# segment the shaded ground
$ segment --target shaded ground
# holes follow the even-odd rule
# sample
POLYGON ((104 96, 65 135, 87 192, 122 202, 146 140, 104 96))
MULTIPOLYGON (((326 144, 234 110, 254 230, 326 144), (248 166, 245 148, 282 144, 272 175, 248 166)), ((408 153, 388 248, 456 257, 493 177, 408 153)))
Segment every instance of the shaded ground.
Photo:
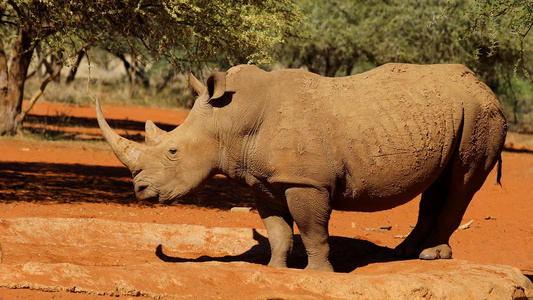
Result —
MULTIPOLYGON (((57 104, 39 103, 25 126, 33 131, 48 136, 47 140, 23 137, 11 138, 0 138, 0 218, 34 217, 100 219, 125 222, 145 223, 202 225, 212 227, 264 228, 255 210, 248 213, 231 213, 230 208, 237 206, 254 207, 252 196, 248 190, 222 177, 216 177, 204 188, 194 195, 170 205, 163 205, 138 202, 133 195, 130 172, 120 164, 106 144, 102 142, 94 117, 94 107, 67 107, 57 104)), ((479 262, 510 265, 519 268, 526 275, 533 276, 533 187, 533 140, 531 136, 520 136, 511 134, 508 140, 509 151, 503 154, 503 187, 497 186, 494 171, 489 177, 483 188, 476 195, 465 215, 463 223, 473 221, 468 229, 456 231, 451 240, 455 258, 479 262)), ((349 256, 351 247, 368 246, 371 251, 394 247, 409 233, 416 221, 418 200, 388 211, 373 213, 333 212, 330 231, 333 236, 333 260, 337 271, 350 272, 355 268, 382 260, 391 261, 390 257, 357 258, 349 256)), ((141 108, 109 107, 104 103, 104 112, 112 125, 121 128, 118 133, 141 140, 145 119, 151 119, 163 128, 169 130, 184 120, 186 112, 141 108)), ((47 297, 31 291, 11 291, 0 288, 0 297, 47 297)), ((163 251, 150 254, 160 261, 184 261, 179 257, 175 257, 163 251)), ((10 258, 4 248, 4 263, 23 263, 25 257, 10 258)), ((301 268, 305 263, 302 256, 297 255, 291 266, 301 268)), ((259 255, 253 263, 265 264, 267 257, 259 255)), ((240 256, 232 260, 250 261, 250 258, 240 256)))

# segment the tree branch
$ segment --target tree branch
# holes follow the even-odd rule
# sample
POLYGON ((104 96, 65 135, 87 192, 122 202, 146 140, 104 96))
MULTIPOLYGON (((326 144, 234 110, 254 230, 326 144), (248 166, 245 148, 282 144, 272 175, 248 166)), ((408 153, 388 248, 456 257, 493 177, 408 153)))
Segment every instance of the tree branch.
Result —
POLYGON ((33 95, 27 108, 16 117, 16 124, 20 124, 17 126, 21 126, 22 123, 26 117, 28 113, 33 107, 36 102, 40 97, 43 93, 45 89, 48 84, 49 83, 54 80, 59 76, 62 67, 61 65, 57 65, 52 73, 42 82, 39 90, 33 95))
POLYGON ((80 64, 83 58, 86 54, 86 48, 87 47, 83 46, 82 47, 78 52, 76 61, 72 67, 71 66, 70 72, 66 80, 66 84, 69 84, 73 82, 80 64))

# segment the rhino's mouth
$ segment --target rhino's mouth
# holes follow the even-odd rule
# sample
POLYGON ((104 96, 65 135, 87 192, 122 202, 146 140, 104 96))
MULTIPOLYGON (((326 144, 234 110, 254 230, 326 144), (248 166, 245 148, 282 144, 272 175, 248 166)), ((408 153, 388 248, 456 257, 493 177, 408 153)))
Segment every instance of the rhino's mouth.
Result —
POLYGON ((178 197, 173 197, 170 195, 163 193, 152 185, 144 181, 134 181, 134 191, 136 196, 138 200, 143 201, 154 203, 168 203, 176 199, 178 197))

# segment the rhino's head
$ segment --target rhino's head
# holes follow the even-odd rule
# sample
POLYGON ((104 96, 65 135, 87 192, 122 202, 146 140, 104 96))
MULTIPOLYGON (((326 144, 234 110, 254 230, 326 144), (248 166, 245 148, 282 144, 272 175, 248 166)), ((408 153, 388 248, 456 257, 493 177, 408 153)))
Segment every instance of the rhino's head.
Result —
POLYGON ((212 113, 212 100, 221 97, 225 92, 225 73, 214 73, 209 77, 206 87, 191 74, 190 83, 199 95, 192 110, 184 123, 170 132, 159 129, 152 121, 148 120, 145 126, 145 143, 139 143, 123 138, 110 128, 104 117, 98 99, 96 103, 97 120, 105 138, 118 158, 133 174, 134 188, 137 198, 144 200, 156 199, 163 202, 182 197, 201 185, 217 171, 218 165, 218 147, 216 133, 209 131, 210 124, 209 120, 212 113))

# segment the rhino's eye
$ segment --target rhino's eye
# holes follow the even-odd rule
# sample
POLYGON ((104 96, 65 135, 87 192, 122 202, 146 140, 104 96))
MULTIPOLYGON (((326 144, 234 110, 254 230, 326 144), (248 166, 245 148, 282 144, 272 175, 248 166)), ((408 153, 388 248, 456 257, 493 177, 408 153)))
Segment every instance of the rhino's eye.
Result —
POLYGON ((173 148, 171 148, 170 150, 169 148, 169 153, 173 155, 177 153, 177 149, 173 148))

